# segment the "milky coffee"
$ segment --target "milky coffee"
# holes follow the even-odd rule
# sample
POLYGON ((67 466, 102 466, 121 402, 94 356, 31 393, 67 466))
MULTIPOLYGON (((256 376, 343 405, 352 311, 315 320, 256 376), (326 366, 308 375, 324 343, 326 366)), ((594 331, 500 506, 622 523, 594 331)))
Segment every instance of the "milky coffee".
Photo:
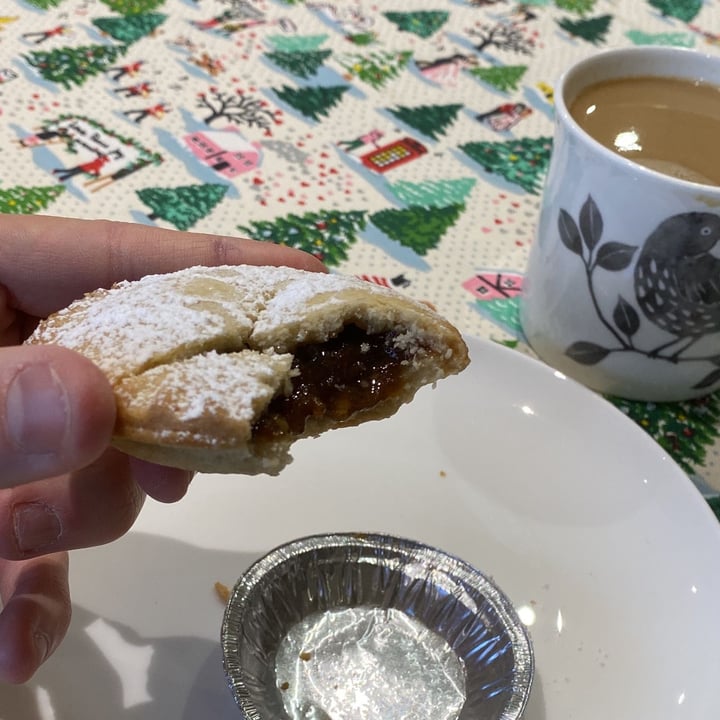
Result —
POLYGON ((608 148, 629 159, 660 172, 682 179, 716 186, 720 185, 720 87, 711 84, 676 78, 643 76, 607 80, 587 87, 569 105, 571 115, 586 132, 608 148))

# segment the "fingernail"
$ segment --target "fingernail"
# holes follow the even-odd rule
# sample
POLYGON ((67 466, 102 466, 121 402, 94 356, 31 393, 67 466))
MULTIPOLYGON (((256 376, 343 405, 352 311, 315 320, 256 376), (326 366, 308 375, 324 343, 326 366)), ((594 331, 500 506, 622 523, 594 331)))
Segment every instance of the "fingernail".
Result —
POLYGON ((42 664, 48 657, 50 650, 50 641, 47 635, 41 632, 34 632, 34 641, 40 664, 42 664))
POLYGON ((62 533, 62 525, 59 517, 52 507, 40 502, 31 502, 16 505, 13 510, 13 518, 15 538, 18 549, 23 553, 38 552, 57 540, 62 533))
POLYGON ((20 369, 11 382, 6 395, 6 418, 8 437, 17 450, 29 454, 45 454, 57 451, 61 446, 66 436, 69 410, 69 403, 67 391, 52 368, 44 364, 31 364, 20 369))

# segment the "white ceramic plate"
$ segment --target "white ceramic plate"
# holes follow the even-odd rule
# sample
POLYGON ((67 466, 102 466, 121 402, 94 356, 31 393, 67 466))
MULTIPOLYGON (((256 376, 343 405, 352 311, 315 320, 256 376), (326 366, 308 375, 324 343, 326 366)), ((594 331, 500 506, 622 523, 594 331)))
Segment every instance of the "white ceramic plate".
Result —
POLYGON ((342 431, 296 445, 294 464, 279 479, 199 476, 185 501, 172 507, 149 503, 134 531, 111 546, 75 553, 71 571, 76 614, 67 640, 30 686, 0 689, 0 718, 31 720, 235 720, 240 716, 223 681, 219 637, 223 606, 212 587, 217 580, 230 586, 251 561, 278 544, 310 533, 353 530, 384 531, 430 543, 460 556, 494 576, 530 626, 536 652, 537 675, 526 720, 621 720, 720 717, 718 630, 720 623, 720 526, 688 479, 645 434, 606 402, 536 362, 488 342, 469 339, 474 364, 465 373, 424 391, 390 420, 342 431))

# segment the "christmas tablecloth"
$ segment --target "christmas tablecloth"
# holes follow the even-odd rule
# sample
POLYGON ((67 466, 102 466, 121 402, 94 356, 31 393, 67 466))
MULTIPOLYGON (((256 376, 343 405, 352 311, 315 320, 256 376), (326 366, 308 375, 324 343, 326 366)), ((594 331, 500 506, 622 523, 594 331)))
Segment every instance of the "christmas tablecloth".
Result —
MULTIPOLYGON (((463 331, 526 350, 518 320, 525 266, 538 213, 540 193, 552 148, 553 82, 568 64, 601 48, 646 44, 683 46, 720 54, 720 2, 714 0, 397 0, 317 2, 289 0, 0 0, 0 211, 125 220, 179 229, 244 235, 301 248, 317 255, 334 271, 352 274, 431 302, 463 331)), ((720 394, 677 405, 612 401, 649 433, 706 491, 720 489, 720 394)))

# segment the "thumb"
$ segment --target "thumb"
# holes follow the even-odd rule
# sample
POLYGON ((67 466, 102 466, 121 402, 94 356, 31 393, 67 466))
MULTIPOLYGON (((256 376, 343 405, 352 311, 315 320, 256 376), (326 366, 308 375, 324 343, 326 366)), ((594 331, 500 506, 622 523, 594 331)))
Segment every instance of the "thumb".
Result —
POLYGON ((0 489, 57 475, 84 467, 93 461, 107 448, 115 421, 115 403, 111 387, 102 372, 89 360, 74 352, 59 346, 16 346, 0 349, 0 489))

